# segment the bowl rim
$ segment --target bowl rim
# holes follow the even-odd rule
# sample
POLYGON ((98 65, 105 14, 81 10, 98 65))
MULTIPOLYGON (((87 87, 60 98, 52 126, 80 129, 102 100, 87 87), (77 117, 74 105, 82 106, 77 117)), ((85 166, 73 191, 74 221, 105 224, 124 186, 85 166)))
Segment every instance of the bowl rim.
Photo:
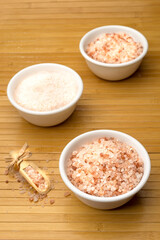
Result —
POLYGON ((10 102, 15 108, 22 112, 32 115, 42 115, 40 116, 50 115, 54 114, 59 113, 69 108, 75 104, 80 98, 82 94, 83 90, 83 83, 82 79, 78 73, 69 67, 61 64, 53 63, 42 63, 38 64, 35 64, 22 69, 23 70, 18 71, 10 80, 7 87, 7 95, 10 102), (13 96, 11 96, 11 90, 12 86, 16 80, 23 72, 28 71, 26 72, 32 71, 32 69, 43 66, 46 66, 44 65, 49 65, 59 67, 68 71, 72 73, 76 76, 77 81, 79 82, 78 91, 76 97, 68 104, 60 108, 54 110, 42 112, 38 111, 30 110, 25 108, 21 106, 17 103, 16 102, 13 96))
POLYGON ((137 140, 131 136, 125 133, 119 131, 103 129, 101 130, 95 130, 84 133, 76 137, 69 142, 65 147, 62 152, 60 156, 59 163, 59 169, 61 177, 67 187, 75 194, 82 198, 90 201, 99 202, 114 202, 126 199, 131 197, 134 195, 144 186, 148 179, 150 174, 151 168, 151 162, 148 153, 142 144, 137 140), (104 133, 104 136, 107 136, 107 134, 112 133, 117 134, 117 139, 119 137, 118 136, 122 136, 140 147, 144 154, 147 161, 148 167, 145 171, 141 180, 135 188, 134 188, 130 191, 124 194, 118 196, 110 197, 100 197, 87 194, 75 187, 69 180, 65 171, 65 165, 64 167, 65 160, 65 156, 74 143, 79 141, 79 140, 87 138, 87 137, 95 134, 97 133, 104 133))
POLYGON ((148 42, 145 36, 137 30, 133 28, 127 26, 119 25, 105 25, 107 26, 103 26, 95 28, 86 33, 81 39, 79 45, 79 49, 83 57, 88 61, 99 66, 105 67, 109 67, 113 68, 118 67, 122 67, 130 65, 135 63, 136 62, 140 61, 146 54, 148 50, 148 42), (114 64, 110 63, 105 63, 95 60, 88 56, 84 49, 84 44, 86 40, 87 37, 91 35, 89 34, 96 32, 97 30, 104 29, 109 29, 116 28, 120 28, 121 31, 123 29, 124 31, 128 29, 129 30, 140 36, 144 39, 145 44, 143 46, 143 50, 142 54, 141 54, 136 58, 132 60, 127 62, 114 64))

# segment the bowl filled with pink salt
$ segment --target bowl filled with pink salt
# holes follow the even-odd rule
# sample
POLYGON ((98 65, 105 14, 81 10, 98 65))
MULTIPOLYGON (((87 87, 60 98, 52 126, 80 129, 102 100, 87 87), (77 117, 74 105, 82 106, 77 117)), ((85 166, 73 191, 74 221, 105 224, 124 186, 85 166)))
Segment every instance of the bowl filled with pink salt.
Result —
POLYGON ((125 79, 131 75, 137 70, 141 63, 148 50, 148 43, 145 37, 138 31, 132 28, 124 26, 116 25, 110 25, 108 26, 104 26, 96 28, 90 31, 83 36, 81 40, 79 45, 80 51, 82 55, 85 59, 88 66, 93 73, 102 79, 114 81, 125 79))
POLYGON ((85 204, 94 208, 101 209, 111 209, 119 207, 129 201, 136 193, 140 191, 147 181, 150 174, 151 165, 149 156, 145 148, 134 138, 124 133, 111 130, 96 130, 94 131, 88 132, 78 136, 68 143, 62 152, 60 157, 59 166, 61 177, 68 188, 85 204))
POLYGON ((8 98, 11 103, 19 112, 21 116, 29 122, 36 125, 45 127, 49 126, 53 126, 58 124, 66 120, 72 113, 75 109, 77 103, 81 96, 83 89, 83 83, 81 78, 75 71, 70 68, 63 65, 51 63, 43 63, 41 64, 33 65, 26 68, 18 72, 10 81, 8 85, 7 92, 8 98))

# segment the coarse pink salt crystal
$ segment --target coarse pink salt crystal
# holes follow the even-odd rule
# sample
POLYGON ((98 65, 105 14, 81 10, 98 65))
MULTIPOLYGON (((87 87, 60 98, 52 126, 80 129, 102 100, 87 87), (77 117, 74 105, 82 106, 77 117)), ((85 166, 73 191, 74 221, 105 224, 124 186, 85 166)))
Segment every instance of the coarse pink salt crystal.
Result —
POLYGON ((51 199, 50 202, 51 205, 55 203, 55 200, 53 199, 51 199))
POLYGON ((76 96, 78 88, 78 87, 73 75, 67 71, 61 70, 63 71, 56 71, 50 72, 44 71, 38 72, 23 79, 19 84, 15 90, 15 94, 14 96, 15 100, 18 104, 26 109, 30 110, 43 112, 55 110, 65 106, 71 102, 76 96))
POLYGON ((132 147, 114 138, 101 138, 96 140, 91 143, 83 145, 78 151, 74 151, 71 156, 68 162, 67 169, 67 175, 72 184, 80 190, 86 193, 100 197, 111 197, 120 195, 126 193, 136 187, 139 182, 140 182, 143 175, 144 168, 142 159, 139 156, 136 150, 132 147))
POLYGON ((115 64, 127 62, 137 58, 143 51, 143 47, 141 43, 139 42, 134 41, 134 40, 130 35, 123 32, 118 32, 120 33, 106 33, 102 34, 96 38, 93 42, 89 43, 87 47, 86 52, 89 56, 95 60, 106 63, 113 63, 115 64))
POLYGON ((42 190, 47 189, 48 185, 45 180, 43 176, 36 170, 31 166, 30 165, 28 166, 23 170, 26 172, 29 177, 38 188, 42 190))
POLYGON ((67 197, 71 195, 71 193, 69 192, 65 192, 64 195, 64 197, 67 197))

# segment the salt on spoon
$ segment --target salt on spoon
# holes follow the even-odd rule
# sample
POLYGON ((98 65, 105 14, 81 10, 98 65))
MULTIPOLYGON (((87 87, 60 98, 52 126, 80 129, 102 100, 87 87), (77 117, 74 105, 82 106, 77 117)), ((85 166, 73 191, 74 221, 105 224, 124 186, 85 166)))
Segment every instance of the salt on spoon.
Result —
POLYGON ((25 143, 22 148, 18 151, 13 151, 10 153, 12 161, 9 165, 8 168, 9 171, 12 167, 18 170, 19 172, 26 180, 38 193, 42 194, 46 194, 50 189, 50 181, 46 174, 35 164, 31 161, 25 161, 32 155, 31 152, 27 151, 28 147, 29 147, 27 143, 25 143))

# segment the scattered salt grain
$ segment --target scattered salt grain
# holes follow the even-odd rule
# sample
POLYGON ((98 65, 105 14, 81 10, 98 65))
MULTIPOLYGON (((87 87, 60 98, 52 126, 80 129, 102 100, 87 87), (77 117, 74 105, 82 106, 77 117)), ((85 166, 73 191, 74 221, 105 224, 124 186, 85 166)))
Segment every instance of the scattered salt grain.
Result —
POLYGON ((7 168, 4 173, 6 175, 10 174, 9 173, 9 170, 7 168))
POLYGON ((64 197, 67 197, 71 195, 71 193, 69 192, 65 192, 64 195, 64 197))
POLYGON ((38 194, 35 194, 33 198, 33 200, 35 203, 38 202, 39 198, 38 194))
POLYGON ((29 197, 29 201, 32 202, 33 202, 34 198, 33 197, 29 197))
POLYGON ((51 205, 55 203, 55 200, 53 199, 51 199, 50 202, 51 205))
POLYGON ((21 189, 20 192, 20 194, 22 194, 26 193, 26 189, 21 189))
POLYGON ((43 167, 42 169, 44 170, 48 170, 48 167, 43 167))

